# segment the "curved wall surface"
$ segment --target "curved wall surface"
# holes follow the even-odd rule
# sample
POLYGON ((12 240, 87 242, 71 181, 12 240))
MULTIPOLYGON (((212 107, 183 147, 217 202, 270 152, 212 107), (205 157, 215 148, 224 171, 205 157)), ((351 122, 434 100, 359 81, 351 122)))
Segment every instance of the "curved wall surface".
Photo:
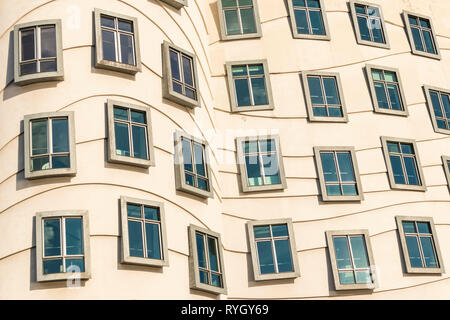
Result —
POLYGON ((450 155, 450 135, 434 132, 422 86, 427 85, 450 89, 450 4, 442 0, 371 0, 382 7, 391 49, 381 49, 357 44, 346 0, 325 0, 331 41, 293 39, 286 1, 258 0, 262 38, 225 41, 221 40, 216 0, 189 0, 189 6, 178 10, 158 0, 97 0, 93 1, 57 0, 14 0, 0 3, 0 68, 2 75, 0 81, 0 299, 306 299, 310 298, 389 299, 450 298, 449 273, 410 275, 406 273, 395 216, 433 216, 444 267, 450 268, 450 203, 449 188, 442 165, 441 155, 450 155), (89 214, 92 277, 77 288, 67 288, 65 282, 36 282, 35 212, 53 210, 87 210, 89 214), (77 176, 29 180, 24 178, 24 154, 23 120, 25 115, 52 111, 75 111, 77 176), (161 268, 120 264, 120 196, 164 202, 170 266, 161 268), (64 80, 19 86, 14 84, 13 59, 13 29, 16 24, 49 19, 61 19, 64 63, 64 80), (107 162, 107 123, 104 106, 108 98, 150 107, 156 166, 145 169, 107 162), (292 218, 301 277, 292 280, 254 281, 246 223, 252 220, 292 218), (335 290, 325 230, 368 229, 379 282, 374 292, 339 292, 335 290), (134 76, 94 67, 95 52, 93 12, 96 7, 134 17, 138 19, 142 70, 134 76), (235 137, 267 131, 279 133, 287 183, 285 191, 242 193, 236 157, 235 137), (355 148, 364 196, 361 202, 322 202, 313 151, 313 146, 351 146, 355 148), (191 223, 221 234, 228 294, 218 296, 189 288, 189 252, 187 227, 191 223), (207 140, 211 147, 210 156, 214 197, 206 200, 175 189, 173 134, 177 129, 207 140), (267 59, 274 102, 274 110, 232 113, 225 70, 226 61, 267 59), (201 107, 194 110, 163 99, 161 44, 167 41, 196 54, 201 107), (309 122, 300 75, 302 71, 336 72, 340 74, 349 119, 348 123, 309 122), (427 188, 426 192, 390 189, 380 136, 415 139, 427 188), (367 63, 400 69, 409 117, 403 117, 374 113, 364 67, 367 63), (431 17, 441 53, 441 60, 412 55, 401 14, 404 9, 431 17))

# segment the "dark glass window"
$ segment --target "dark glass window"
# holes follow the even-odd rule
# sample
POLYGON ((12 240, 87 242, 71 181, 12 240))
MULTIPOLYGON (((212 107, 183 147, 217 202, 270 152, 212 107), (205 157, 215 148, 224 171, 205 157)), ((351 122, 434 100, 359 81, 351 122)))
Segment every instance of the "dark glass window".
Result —
POLYGON ((200 282, 202 283, 221 288, 223 288, 223 278, 219 254, 218 239, 210 235, 202 233, 198 231, 195 234, 195 238, 198 260, 200 282))
POLYGON ((313 115, 317 117, 343 117, 343 113, 341 101, 339 94, 338 86, 336 77, 326 76, 312 75, 307 77, 311 102, 312 103, 313 115))
POLYGON ((204 145, 193 140, 189 139, 185 137, 181 137, 183 160, 184 171, 185 177, 185 183, 193 187, 206 191, 210 191, 210 182, 209 180, 205 153, 206 151, 204 145))
POLYGON ((450 94, 433 90, 429 90, 430 97, 436 123, 438 128, 446 130, 450 130, 450 94))
POLYGON ((253 0, 218 0, 222 2, 222 7, 224 16, 226 33, 228 35, 239 35, 257 33, 254 9, 253 0))
POLYGON ((320 6, 320 0, 289 0, 293 2, 293 6, 297 33, 301 34, 314 35, 326 35, 322 13, 322 9, 320 6))
POLYGON ((417 17, 412 15, 408 15, 408 19, 413 39, 414 45, 416 50, 426 52, 426 53, 437 54, 436 45, 434 42, 433 34, 433 30, 432 30, 430 21, 428 19, 417 17))
POLYGON ((193 59, 192 57, 185 54, 170 47, 169 50, 170 61, 170 65, 172 77, 172 87, 174 91, 187 97, 194 100, 197 100, 197 93, 196 82, 194 74, 193 59))
POLYGON ((244 65, 232 66, 232 73, 238 107, 265 105, 269 104, 266 85, 264 67, 261 63, 256 65, 244 65))
POLYGON ((439 263, 437 257, 433 236, 429 222, 411 221, 403 221, 402 223, 409 257, 411 265, 411 267, 418 268, 439 268, 439 263))
POLYGON ((347 151, 325 151, 320 153, 321 161, 325 182, 327 195, 332 196, 354 196, 358 195, 357 184, 353 165, 351 152, 347 151))
POLYGON ((372 69, 371 74, 373 81, 375 89, 378 107, 382 109, 397 110, 403 111, 404 109, 403 102, 401 98, 399 81, 398 81, 396 72, 391 71, 383 70, 372 69))
POLYGON ((394 177, 395 184, 415 185, 419 186, 423 184, 420 178, 418 169, 416 156, 414 148, 412 144, 406 143, 394 142, 388 141, 387 144, 389 156, 394 177))
POLYGON ((120 19, 116 17, 107 16, 102 14, 100 18, 101 31, 102 39, 103 59, 107 60, 135 66, 136 65, 135 44, 135 38, 133 22, 131 21, 120 19))
POLYGON ((362 40, 379 43, 386 43, 386 40, 384 36, 384 31, 382 25, 382 21, 381 14, 379 8, 372 6, 360 4, 355 4, 355 9, 357 22, 359 29, 360 35, 362 40))

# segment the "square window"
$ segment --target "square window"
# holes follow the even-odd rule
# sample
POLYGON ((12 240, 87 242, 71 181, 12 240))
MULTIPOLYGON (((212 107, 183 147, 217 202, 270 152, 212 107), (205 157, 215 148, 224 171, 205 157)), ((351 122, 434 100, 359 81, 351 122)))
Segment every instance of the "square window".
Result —
POLYGON ((107 103, 108 115, 108 131, 109 135, 108 140, 108 161, 111 162, 134 165, 144 167, 154 166, 155 162, 154 157, 152 128, 151 124, 150 109, 146 107, 123 102, 116 101, 108 99, 107 103))
POLYGON ((246 39, 251 38, 260 38, 262 35, 258 6, 258 0, 217 0, 218 11, 221 35, 222 40, 246 39))
POLYGON ((445 134, 450 134, 450 90, 443 89, 435 87, 425 85, 424 88, 427 104, 435 132, 445 134))
POLYGON ((166 3, 176 8, 177 9, 179 9, 185 6, 188 6, 188 0, 161 0, 161 1, 166 3))
POLYGON ((444 168, 445 176, 446 174, 447 182, 450 190, 450 156, 442 156, 442 159, 444 168))
POLYGON ((274 106, 270 81, 270 76, 268 68, 267 60, 254 60, 252 61, 248 61, 228 62, 226 65, 228 85, 229 88, 231 107, 232 112, 267 110, 273 110, 274 106))
POLYGON ((73 279, 90 279, 90 248, 89 239, 90 237, 88 215, 87 211, 70 210, 72 211, 61 211, 39 212, 36 215, 36 240, 37 282, 73 279))
POLYGON ((76 173, 76 152, 75 141, 74 112, 51 112, 28 115, 24 116, 24 160, 25 178, 30 179, 59 176, 74 176, 76 173))
POLYGON ((135 74, 141 71, 141 64, 138 26, 136 18, 99 9, 95 9, 94 13, 95 19, 96 58, 95 67, 132 74, 135 74))
POLYGON ((290 19, 294 38, 305 39, 330 40, 330 36, 328 24, 323 0, 287 0, 290 19))
POLYGON ((36 82, 48 81, 63 80, 64 76, 63 67, 62 42, 61 20, 46 20, 16 25, 14 28, 14 80, 17 85, 24 85, 36 82))

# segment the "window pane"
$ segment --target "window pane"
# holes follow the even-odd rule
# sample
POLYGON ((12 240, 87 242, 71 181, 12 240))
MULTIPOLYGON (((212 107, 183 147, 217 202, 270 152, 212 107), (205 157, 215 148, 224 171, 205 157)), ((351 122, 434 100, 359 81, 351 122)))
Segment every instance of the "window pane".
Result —
POLYGON ((64 152, 69 152, 68 121, 67 117, 66 119, 54 119, 52 120, 53 148, 53 153, 64 152))
POLYGON ((355 177, 354 172, 351 155, 348 151, 347 153, 337 153, 338 164, 340 169, 341 181, 346 182, 348 182, 355 181, 355 177))
POLYGON ((120 35, 120 39, 121 57, 122 61, 120 62, 131 65, 135 65, 134 58, 134 50, 133 37, 129 35, 121 34, 120 35))
POLYGON ((306 14, 306 10, 294 10, 294 13, 296 22, 297 32, 300 34, 309 34, 309 28, 307 19, 306 14))
POLYGON ((191 147, 191 142, 187 140, 182 138, 182 146, 183 158, 184 168, 186 171, 193 172, 192 156, 191 147))
POLYGON ((133 32, 133 23, 130 21, 118 20, 118 26, 119 30, 120 30, 128 32, 133 32))
POLYGON ((199 178, 197 176, 197 187, 200 189, 209 191, 208 182, 208 180, 199 178))
POLYGON ((307 4, 309 8, 320 8, 320 5, 319 0, 307 0, 307 4))
POLYGON ((270 227, 268 226, 255 226, 254 229, 254 234, 255 238, 269 238, 270 236, 270 227))
POLYGON ((250 75, 264 75, 264 68, 262 64, 258 64, 260 65, 248 65, 248 70, 250 75))
POLYGON ((251 106, 250 94, 248 80, 246 79, 236 79, 235 82, 236 93, 237 99, 237 105, 240 106, 251 106))
POLYGON ((221 276, 216 274, 213 274, 212 272, 211 277, 211 285, 217 287, 222 287, 221 280, 221 276))
POLYGON ((393 143, 389 142, 387 143, 388 149, 389 152, 400 153, 400 151, 398 143, 393 143))
POLYGON ((22 30, 21 33, 21 53, 22 61, 31 60, 36 58, 35 53, 35 29, 33 28, 34 29, 22 30))
POLYGON ((41 170, 45 170, 50 168, 49 159, 49 157, 48 156, 44 157, 31 159, 31 171, 41 170))
POLYGON ((248 154, 249 153, 254 153, 258 152, 258 145, 256 141, 247 141, 243 143, 244 147, 244 153, 248 154))
POLYGON ((114 18, 109 17, 101 15, 101 26, 103 26, 111 28, 115 28, 114 18))
POLYGON ((115 129, 116 150, 116 154, 124 156, 130 156, 129 134, 129 132, 128 125, 122 123, 116 122, 114 123, 115 129))
POLYGON ((66 272, 83 272, 85 271, 84 264, 84 258, 77 258, 73 259, 66 259, 65 262, 66 272))
POLYGON ((103 58, 106 60, 112 61, 116 61, 115 41, 115 37, 114 32, 109 31, 105 30, 102 30, 102 38, 103 58))
POLYGON ((443 117, 443 115, 441 106, 439 98, 438 93, 430 91, 430 96, 432 103, 434 112, 436 117, 443 117))
POLYGON ((172 83, 173 89, 174 91, 179 93, 182 94, 183 94, 182 87, 182 86, 174 81, 172 83))
POLYGON ((296 6, 306 7, 305 0, 293 0, 293 5, 296 6))
POLYGON ((222 1, 222 5, 224 8, 229 7, 233 7, 237 5, 236 0, 220 0, 222 1))
POLYGON ((44 58, 52 57, 56 57, 56 33, 54 25, 53 27, 45 27, 41 28, 41 57, 44 58))
POLYGON ((345 237, 334 237, 333 240, 335 251, 338 268, 339 269, 350 269, 352 268, 352 264, 350 259, 350 255, 348 245, 347 238, 345 237))
POLYGON ((84 253, 83 248, 83 235, 82 222, 83 224, 82 218, 65 218, 66 241, 66 254, 71 255, 80 255, 84 253))
POLYGON ((417 175, 415 159, 410 157, 405 157, 404 159, 405 167, 408 178, 408 184, 413 185, 420 185, 420 183, 417 175))
POLYGON ((36 62, 32 62, 30 63, 22 63, 20 66, 21 75, 23 75, 35 73, 37 72, 37 64, 36 62))
POLYGON ((360 5, 355 4, 355 9, 356 13, 362 14, 366 14, 366 6, 360 5))
POLYGON ((372 280, 369 269, 365 271, 356 271, 356 283, 372 283, 372 280))
POLYGON ((373 37, 373 41, 379 43, 385 43, 383 36, 382 28, 379 19, 370 19, 369 21, 373 37))
POLYGON ((254 15, 253 11, 253 7, 248 9, 241 9, 240 11, 242 23, 242 33, 245 34, 252 33, 256 33, 256 27, 254 15))
POLYGON ((324 87, 327 100, 327 104, 334 105, 339 105, 340 103, 339 95, 337 90, 337 86, 336 79, 334 78, 323 78, 324 87))
POLYGON ((375 7, 368 6, 367 8, 368 14, 369 16, 374 17, 380 17, 379 9, 375 7))
POLYGON ((312 77, 308 77, 308 82, 311 100, 313 105, 314 104, 324 104, 324 101, 322 93, 320 78, 312 77))
POLYGON ((431 32, 422 30, 424 31, 422 32, 426 48, 426 51, 429 53, 436 53, 435 51, 432 37, 431 32))
POLYGON ((406 236, 406 242, 409 256, 411 265, 411 267, 423 267, 422 261, 420 255, 419 247, 417 242, 417 238, 413 236, 406 236))
POLYGON ((413 39, 415 46, 416 50, 421 51, 425 51, 424 49, 420 35, 420 31, 419 30, 415 28, 411 28, 412 36, 413 34, 413 39))
POLYGON ((136 126, 132 126, 133 146, 134 155, 132 155, 136 158, 144 159, 148 159, 147 152, 146 128, 144 127, 136 126))
POLYGON ((141 207, 140 205, 128 204, 127 205, 127 213, 128 217, 141 218, 141 207))
POLYGON ((385 76, 385 80, 391 82, 397 82, 397 77, 395 72, 385 71, 384 74, 385 76))
POLYGON ((342 108, 329 107, 328 109, 328 113, 330 117, 340 117, 344 116, 342 114, 342 108))
POLYGON ((279 272, 292 272, 293 268, 289 240, 285 239, 287 240, 276 240, 274 241, 275 245, 276 254, 278 269, 279 272))
POLYGON ((55 71, 57 70, 57 66, 56 59, 52 60, 46 61, 41 61, 40 64, 40 72, 48 72, 55 71))
POLYGON ((53 156, 52 159, 52 168, 69 168, 70 166, 70 157, 68 156, 53 156))
POLYGON ((61 244, 60 223, 60 219, 46 219, 43 221, 44 235, 44 256, 47 257, 53 256, 57 256, 61 255, 61 244))
POLYGON ((367 23, 367 19, 364 17, 359 17, 359 16, 357 17, 359 29, 360 31, 360 35, 362 40, 371 41, 370 33, 368 27, 367 23))
POLYGON ((151 220, 160 221, 159 212, 159 208, 150 207, 144 206, 144 215, 145 219, 151 220))
POLYGON ((387 87, 391 104, 393 110, 401 110, 403 109, 401 103, 400 97, 399 90, 398 86, 395 84, 387 84, 387 87))
POLYGON ((261 152, 266 153, 264 152, 269 152, 276 151, 276 147, 274 138, 269 140, 260 140, 260 146, 261 152))
POLYGON ((434 252, 432 238, 428 237, 420 237, 421 245, 422 245, 422 249, 425 261, 425 266, 429 268, 435 268, 439 267, 437 263, 437 260, 434 252))
POLYGON ((409 23, 412 25, 418 25, 418 23, 417 18, 412 16, 408 16, 409 23))
POLYGON ((186 57, 187 56, 182 56, 183 73, 184 77, 184 83, 190 85, 190 86, 194 86, 193 80, 192 63, 191 65, 192 60, 191 59, 186 57))
POLYGON ((64 271, 63 270, 62 259, 56 259, 54 260, 47 260, 43 261, 43 273, 46 274, 60 273, 64 271))
POLYGON ((146 222, 145 226, 147 249, 147 257, 153 259, 161 259, 160 237, 159 231, 159 227, 157 224, 147 223, 146 222))
POLYGON ((354 275, 353 271, 349 271, 351 272, 339 272, 339 280, 340 284, 354 284, 355 282, 354 275))
POLYGON ((196 233, 196 242, 198 257, 198 261, 199 267, 204 268, 206 268, 207 267, 205 254, 205 248, 204 237, 202 234, 196 233))
POLYGON ((143 223, 134 221, 128 220, 128 228, 129 242, 130 256, 140 257, 144 257, 143 247, 142 228, 142 224, 143 223))
POLYGON ((432 233, 430 228, 430 224, 427 222, 417 222, 418 229, 419 233, 426 234, 430 234, 432 233))
POLYGON ((279 225, 272 225, 272 233, 273 237, 289 236, 288 235, 288 229, 286 224, 283 224, 279 225))
POLYGON ((246 156, 245 158, 248 181, 248 185, 251 186, 256 186, 264 184, 261 176, 259 157, 257 156, 246 156))
POLYGON ((186 184, 193 186, 194 186, 194 176, 190 174, 187 174, 186 172, 185 176, 185 180, 186 184))
POLYGON ((445 114, 446 114, 446 118, 450 119, 450 99, 449 95, 445 94, 441 94, 441 96, 444 108, 445 114))
POLYGON ((357 195, 358 193, 357 191, 356 184, 348 184, 350 185, 345 184, 347 185, 342 185, 342 189, 343 195, 350 196, 357 195))
POLYGON ((325 31, 322 19, 322 15, 320 11, 309 11, 310 18, 312 30, 312 34, 319 35, 324 35, 325 33, 325 31))
POLYGON ((179 66, 179 59, 178 61, 179 56, 178 53, 175 52, 171 50, 169 50, 170 56, 170 61, 172 76, 173 78, 181 81, 181 78, 179 66))
POLYGON ((415 224, 414 222, 402 222, 403 227, 404 231, 404 233, 416 233, 416 229, 415 224))
POLYGON ((114 111, 113 109, 115 119, 128 120, 128 111, 127 109, 119 108, 115 106, 114 107, 114 111))
POLYGON ((420 25, 423 27, 427 28, 431 28, 429 21, 430 20, 419 18, 420 25))
POLYGON ((369 263, 367 253, 366 245, 363 236, 354 236, 350 237, 350 243, 351 243, 354 262, 355 267, 358 268, 367 268, 369 267, 369 263))
POLYGON ((239 7, 240 6, 248 6, 253 5, 252 1, 254 0, 238 0, 239 7))
POLYGON ((326 187, 326 191, 327 195, 332 196, 338 196, 342 195, 341 189, 339 185, 327 185, 326 187))
POLYGON ((135 111, 131 110, 131 121, 134 122, 144 124, 146 123, 146 116, 145 112, 143 112, 135 111))
POLYGON ((209 284, 208 275, 208 273, 204 271, 201 271, 200 269, 199 274, 200 278, 200 282, 205 284, 209 284))
POLYGON ((204 161, 203 152, 203 148, 202 146, 195 143, 194 144, 194 149, 195 161, 196 173, 201 176, 206 177, 205 165, 204 161))
POLYGON ((228 35, 232 35, 241 34, 239 20, 237 12, 237 10, 225 10, 224 13, 225 17, 226 29, 226 34, 228 35))
POLYGON ((44 154, 48 152, 47 145, 47 124, 48 120, 44 119, 46 120, 42 120, 32 121, 31 124, 32 138, 31 136, 32 143, 31 150, 32 148, 32 155, 35 155, 44 154))
POLYGON ((381 81, 384 80, 383 72, 380 70, 372 70, 372 76, 373 80, 377 80, 381 81))
POLYGON ((324 116, 324 117, 328 116, 326 107, 313 107, 313 115, 316 116, 324 116))
POLYGON ((324 178, 326 182, 337 182, 338 180, 337 171, 333 153, 320 153, 321 160, 323 172, 324 172, 324 178))
POLYGON ((376 93, 378 105, 379 108, 389 109, 389 105, 387 100, 385 88, 384 84, 382 83, 375 82, 374 85, 376 93))
POLYGON ((232 66, 232 73, 233 77, 236 76, 246 76, 247 74, 247 66, 245 65, 243 66, 232 66))
POLYGON ((262 155, 263 165, 264 169, 264 173, 266 180, 266 184, 277 184, 281 183, 280 180, 279 173, 278 158, 276 154, 271 154, 269 155, 262 155))
POLYGON ((216 243, 216 239, 209 237, 207 237, 208 241, 208 250, 209 256, 210 270, 219 272, 218 260, 217 247, 216 243))
POLYGON ((401 158, 398 156, 390 156, 390 159, 394 176, 394 180, 396 184, 406 184, 406 183, 402 167, 401 158))

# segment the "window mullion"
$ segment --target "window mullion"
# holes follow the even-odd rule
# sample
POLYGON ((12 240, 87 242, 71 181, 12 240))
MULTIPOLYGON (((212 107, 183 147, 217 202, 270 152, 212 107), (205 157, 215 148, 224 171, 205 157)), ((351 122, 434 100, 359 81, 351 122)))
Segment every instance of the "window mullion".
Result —
POLYGON ((306 13, 306 17, 308 26, 308 33, 312 35, 313 33, 311 21, 310 16, 310 12, 309 8, 307 8, 305 9, 306 13))
POLYGON ((145 228, 146 221, 145 223, 144 208, 143 210, 144 206, 142 205, 140 205, 141 217, 140 221, 142 222, 141 230, 142 234, 143 244, 143 250, 144 250, 143 254, 145 258, 148 258, 147 253, 147 242, 145 228))
POLYGON ((49 163, 49 168, 53 168, 52 164, 53 150, 53 146, 52 127, 52 121, 54 121, 50 118, 49 117, 47 122, 48 124, 48 143, 49 163))
POLYGON ((276 253, 275 245, 275 241, 273 237, 273 234, 272 225, 269 225, 270 231, 270 239, 272 252, 274 265, 275 273, 279 273, 278 264, 276 253))
POLYGON ((244 34, 242 22, 241 9, 238 4, 236 8, 237 12, 237 15, 239 24, 240 32, 241 35, 244 34))
POLYGON ((321 76, 319 76, 321 89, 323 98, 323 100, 326 112, 327 115, 325 116, 329 117, 329 113, 327 99, 326 93, 324 85, 323 77, 321 76))
POLYGON ((333 151, 333 158, 335 163, 336 171, 337 171, 336 173, 340 190, 341 190, 341 195, 344 195, 343 189, 341 176, 341 172, 339 164, 337 157, 337 152, 335 151, 333 151))
POLYGON ((352 248, 350 240, 350 235, 348 235, 346 236, 347 242, 347 244, 349 248, 350 257, 352 266, 352 271, 354 275, 355 283, 357 283, 356 273, 355 269, 356 269, 354 261, 354 257, 352 248))
POLYGON ((420 240, 420 235, 419 230, 417 225, 417 221, 414 221, 417 232, 416 235, 416 239, 418 243, 419 252, 422 262, 423 267, 426 268, 426 263, 423 251, 422 244, 420 240))
POLYGON ((41 29, 38 25, 35 29, 35 42, 36 40, 35 47, 36 52, 35 55, 37 67, 36 69, 38 74, 40 71, 40 59, 42 54, 41 52, 40 33, 41 29))
POLYGON ((257 142, 258 152, 258 157, 260 164, 259 169, 260 167, 260 173, 263 180, 263 185, 266 185, 266 182, 264 170, 264 165, 262 155, 260 144, 260 140, 258 138, 257 142))
POLYGON ((63 262, 62 260, 63 266, 63 271, 66 272, 65 259, 67 253, 66 252, 67 248, 66 247, 66 236, 65 223, 65 219, 66 218, 62 217, 60 219, 61 240, 62 252, 62 256, 63 262))
POLYGON ((192 172, 194 175, 193 179, 194 181, 194 187, 197 187, 198 183, 198 178, 196 168, 195 158, 194 149, 194 141, 190 140, 189 139, 190 144, 191 154, 192 172))

